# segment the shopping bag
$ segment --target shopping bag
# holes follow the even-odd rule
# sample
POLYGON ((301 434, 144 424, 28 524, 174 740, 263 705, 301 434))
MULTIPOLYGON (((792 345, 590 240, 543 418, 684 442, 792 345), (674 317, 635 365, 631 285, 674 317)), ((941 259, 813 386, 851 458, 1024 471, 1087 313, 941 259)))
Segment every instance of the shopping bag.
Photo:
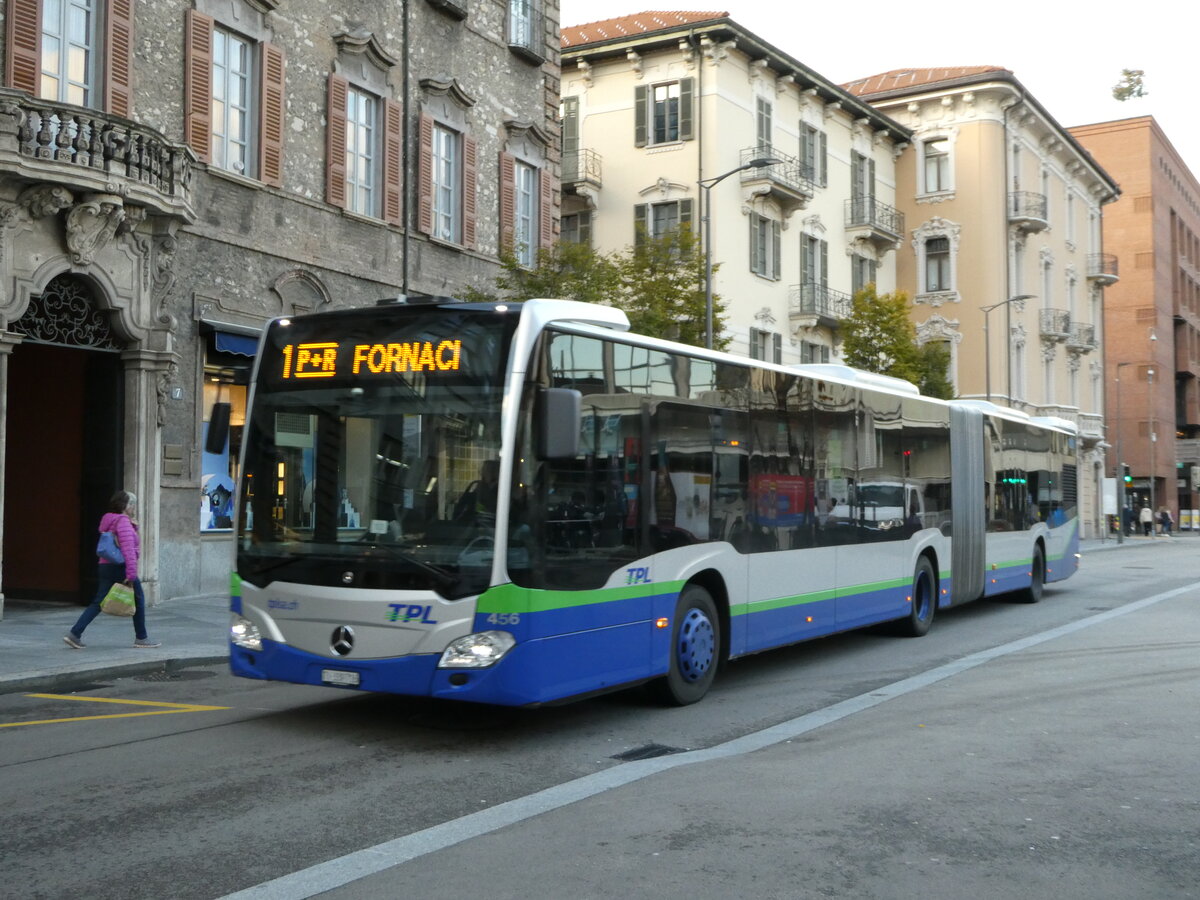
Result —
POLYGON ((113 584, 101 602, 100 607, 101 611, 111 615, 127 617, 133 616, 136 610, 136 603, 133 588, 119 582, 113 584))
POLYGON ((123 564, 125 561, 123 554, 116 540, 113 532, 101 532, 97 546, 97 556, 103 559, 108 563, 123 564))

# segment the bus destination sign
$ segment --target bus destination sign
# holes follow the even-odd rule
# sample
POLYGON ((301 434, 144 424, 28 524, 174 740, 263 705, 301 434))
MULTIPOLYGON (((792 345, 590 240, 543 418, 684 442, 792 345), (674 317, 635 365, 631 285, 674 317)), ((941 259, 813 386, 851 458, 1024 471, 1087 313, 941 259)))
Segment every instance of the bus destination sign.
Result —
POLYGON ((405 373, 459 372, 462 365, 462 340, 442 340, 382 343, 340 344, 336 342, 320 341, 286 344, 280 350, 282 366, 280 377, 284 380, 335 378, 339 376, 389 375, 405 373))

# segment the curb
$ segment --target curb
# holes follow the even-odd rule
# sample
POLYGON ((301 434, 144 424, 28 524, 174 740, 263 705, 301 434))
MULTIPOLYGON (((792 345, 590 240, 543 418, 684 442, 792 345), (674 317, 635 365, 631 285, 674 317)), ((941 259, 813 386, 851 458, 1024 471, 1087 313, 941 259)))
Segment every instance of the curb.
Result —
POLYGON ((98 680, 135 676, 158 671, 173 672, 181 669, 226 663, 229 657, 225 655, 215 656, 178 657, 117 664, 24 676, 0 677, 0 694, 51 691, 69 691, 98 680))

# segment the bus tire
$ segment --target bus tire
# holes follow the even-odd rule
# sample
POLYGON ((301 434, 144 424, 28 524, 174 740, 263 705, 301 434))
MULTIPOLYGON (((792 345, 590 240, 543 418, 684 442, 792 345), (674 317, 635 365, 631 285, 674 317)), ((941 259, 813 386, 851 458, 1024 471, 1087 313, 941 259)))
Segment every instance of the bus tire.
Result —
POLYGON ((1042 598, 1045 581, 1046 567, 1044 552, 1041 544, 1037 543, 1035 547, 1031 564, 1031 582, 1029 586, 1019 592, 1019 598, 1022 602, 1031 603, 1038 603, 1042 598))
POLYGON ((652 695, 664 705, 683 706, 697 702, 706 695, 714 679, 720 655, 721 639, 721 625, 716 604, 707 590, 698 584, 689 584, 681 591, 677 600, 671 635, 668 674, 651 684, 652 695))
POLYGON ((899 634, 909 637, 922 637, 930 630, 936 612, 938 593, 937 577, 932 564, 927 556, 921 556, 917 562, 911 587, 911 598, 908 615, 897 622, 897 630, 899 634))

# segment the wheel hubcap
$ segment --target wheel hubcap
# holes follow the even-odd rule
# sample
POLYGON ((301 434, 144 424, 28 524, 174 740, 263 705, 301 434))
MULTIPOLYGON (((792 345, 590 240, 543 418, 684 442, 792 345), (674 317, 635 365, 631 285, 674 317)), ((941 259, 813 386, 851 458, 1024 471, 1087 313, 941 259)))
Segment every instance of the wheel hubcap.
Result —
POLYGON ((712 665, 715 655, 715 635, 712 623, 701 610, 693 608, 688 610, 680 627, 677 651, 680 675, 691 683, 700 680, 712 665))

